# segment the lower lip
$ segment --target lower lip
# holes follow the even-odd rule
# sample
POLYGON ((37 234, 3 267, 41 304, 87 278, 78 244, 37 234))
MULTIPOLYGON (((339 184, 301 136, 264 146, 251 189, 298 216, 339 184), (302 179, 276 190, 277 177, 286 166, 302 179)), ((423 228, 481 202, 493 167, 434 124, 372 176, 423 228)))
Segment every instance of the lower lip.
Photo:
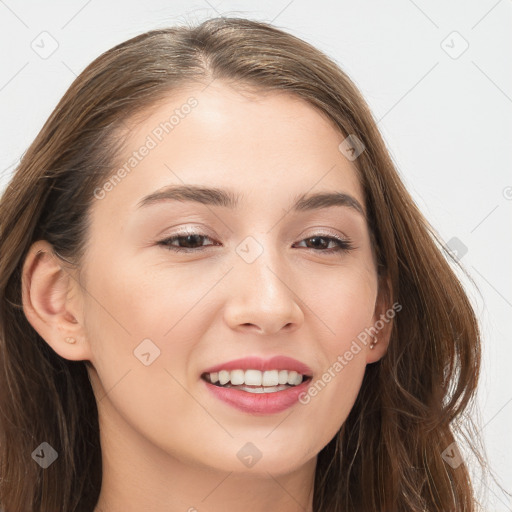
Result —
POLYGON ((298 401, 300 394, 306 391, 312 379, 311 378, 296 386, 290 387, 284 390, 270 393, 252 393, 234 388, 226 388, 217 386, 201 379, 207 387, 217 398, 234 407, 244 412, 255 414, 272 414, 282 412, 295 404, 298 401))

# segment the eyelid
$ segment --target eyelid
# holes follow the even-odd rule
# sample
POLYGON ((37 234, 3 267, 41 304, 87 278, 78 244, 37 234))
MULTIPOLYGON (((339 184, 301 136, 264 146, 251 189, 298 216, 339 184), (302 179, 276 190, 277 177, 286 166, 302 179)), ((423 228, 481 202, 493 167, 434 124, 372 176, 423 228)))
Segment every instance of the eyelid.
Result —
POLYGON ((207 236, 212 239, 214 239, 216 235, 213 234, 209 229, 202 225, 188 225, 188 226, 176 228, 176 230, 169 232, 165 230, 160 234, 156 236, 157 240, 161 239, 164 237, 166 238, 178 236, 194 235, 198 235, 207 236))
MULTIPOLYGON (((314 227, 308 228, 305 234, 301 234, 296 237, 301 240, 317 236, 331 236, 341 241, 351 241, 351 238, 344 234, 340 234, 332 229, 312 226, 314 227), (314 230, 318 230, 310 234, 307 234, 309 230, 314 230)), ((196 235, 210 238, 211 240, 215 240, 215 236, 208 232, 207 228, 197 226, 195 227, 187 226, 187 227, 178 229, 177 231, 158 237, 160 239, 163 237, 167 238, 191 235, 196 235)))
POLYGON ((350 239, 349 237, 343 234, 339 234, 339 233, 328 228, 314 227, 308 229, 305 235, 300 234, 299 238, 303 238, 301 239, 317 236, 332 236, 342 241, 345 241, 350 239), (309 235, 308 236, 309 229, 318 230, 309 235))

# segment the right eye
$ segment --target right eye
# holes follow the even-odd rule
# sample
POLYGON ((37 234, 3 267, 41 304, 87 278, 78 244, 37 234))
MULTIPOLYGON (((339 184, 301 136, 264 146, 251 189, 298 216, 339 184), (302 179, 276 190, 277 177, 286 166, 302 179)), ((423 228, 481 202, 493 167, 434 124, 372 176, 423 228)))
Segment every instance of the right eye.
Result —
MULTIPOLYGON (((200 245, 203 239, 213 240, 211 238, 204 234, 193 232, 182 232, 162 240, 157 243, 157 244, 162 246, 169 250, 180 252, 196 252, 204 249, 205 246, 200 245), (176 246, 175 242, 179 242, 176 246)), ((211 246, 218 244, 207 244, 211 246)))

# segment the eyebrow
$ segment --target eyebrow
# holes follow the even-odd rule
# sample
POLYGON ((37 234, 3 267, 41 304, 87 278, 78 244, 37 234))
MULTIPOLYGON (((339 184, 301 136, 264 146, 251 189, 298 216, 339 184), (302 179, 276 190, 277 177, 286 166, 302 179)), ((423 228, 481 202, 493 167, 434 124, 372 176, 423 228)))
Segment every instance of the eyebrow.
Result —
MULTIPOLYGON (((146 196, 137 204, 137 208, 145 207, 165 201, 186 201, 195 202, 206 205, 217 206, 234 209, 239 205, 240 195, 234 193, 232 190, 206 187, 195 185, 170 185, 156 191, 146 196)), ((291 207, 291 211, 296 212, 310 211, 333 207, 347 207, 356 211, 366 219, 366 215, 363 208, 357 199, 348 194, 340 192, 319 192, 312 194, 300 194, 294 198, 294 201, 291 207)))

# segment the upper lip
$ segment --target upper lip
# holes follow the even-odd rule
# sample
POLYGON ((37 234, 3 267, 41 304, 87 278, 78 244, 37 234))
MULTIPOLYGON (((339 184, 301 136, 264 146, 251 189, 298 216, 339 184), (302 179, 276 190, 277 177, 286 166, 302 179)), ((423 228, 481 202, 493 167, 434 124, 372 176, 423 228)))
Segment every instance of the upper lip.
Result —
POLYGON ((218 372, 222 370, 230 370, 243 369, 241 370, 253 369, 262 371, 269 370, 294 370, 303 375, 312 376, 312 371, 310 367, 303 363, 293 358, 282 355, 278 355, 271 358, 266 359, 256 356, 252 356, 241 358, 218 364, 207 369, 202 373, 207 373, 218 372))

